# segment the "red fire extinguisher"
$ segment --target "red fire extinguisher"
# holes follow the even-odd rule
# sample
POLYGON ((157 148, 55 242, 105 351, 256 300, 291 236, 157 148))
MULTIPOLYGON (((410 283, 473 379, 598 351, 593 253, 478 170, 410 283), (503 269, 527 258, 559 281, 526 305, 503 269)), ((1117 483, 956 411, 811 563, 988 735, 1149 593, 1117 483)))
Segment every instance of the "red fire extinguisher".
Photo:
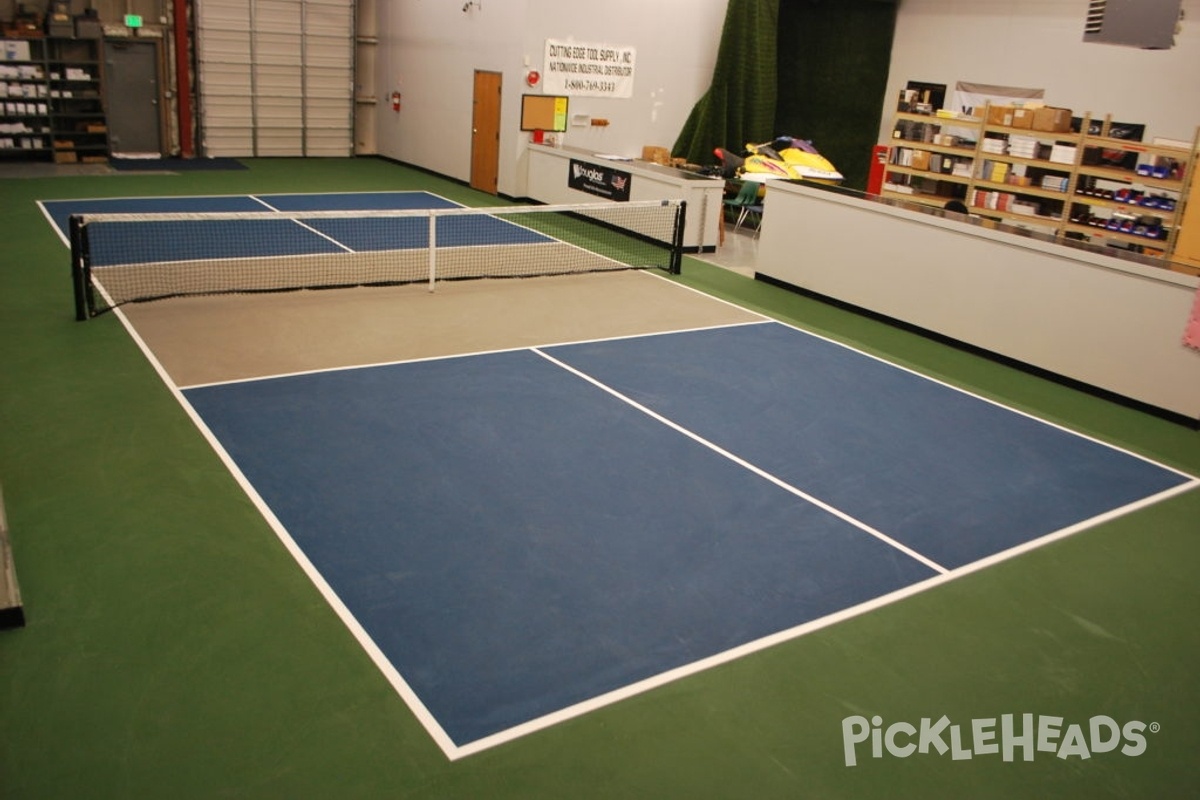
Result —
POLYGON ((889 158, 889 148, 885 145, 877 145, 873 147, 872 158, 869 170, 867 186, 867 195, 877 195, 881 193, 889 158))
POLYGON ((399 112, 401 108, 401 93, 395 90, 391 95, 391 107, 394 112, 399 112))

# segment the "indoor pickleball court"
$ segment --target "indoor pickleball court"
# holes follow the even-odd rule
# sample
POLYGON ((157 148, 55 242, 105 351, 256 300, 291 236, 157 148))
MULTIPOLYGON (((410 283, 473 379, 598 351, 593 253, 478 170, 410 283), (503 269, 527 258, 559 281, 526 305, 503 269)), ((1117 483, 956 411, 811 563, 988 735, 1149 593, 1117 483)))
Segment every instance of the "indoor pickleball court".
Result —
POLYGON ((621 238, 658 241, 654 255, 572 261, 620 226, 575 207, 556 225, 528 224, 534 214, 459 214, 455 203, 421 192, 47 201, 45 215, 73 246, 72 215, 99 220, 86 234, 95 313, 116 313, 295 559, 447 755, 456 759, 875 608, 1195 487, 1196 478, 673 281, 670 234, 646 233, 651 221, 622 221, 621 238), (483 257, 460 263, 438 250, 437 263, 454 265, 446 278, 426 279, 433 244, 483 257), (531 266, 497 273, 509 247, 538 251, 531 266))

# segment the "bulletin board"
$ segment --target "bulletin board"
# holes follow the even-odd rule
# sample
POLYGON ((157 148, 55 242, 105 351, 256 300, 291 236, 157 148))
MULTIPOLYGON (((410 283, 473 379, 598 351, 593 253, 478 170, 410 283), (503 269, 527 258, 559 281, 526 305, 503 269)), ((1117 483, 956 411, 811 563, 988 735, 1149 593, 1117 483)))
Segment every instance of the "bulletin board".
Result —
POLYGON ((548 95, 536 95, 524 94, 522 98, 521 131, 528 131, 540 130, 545 131, 566 131, 568 118, 568 98, 564 96, 548 95))

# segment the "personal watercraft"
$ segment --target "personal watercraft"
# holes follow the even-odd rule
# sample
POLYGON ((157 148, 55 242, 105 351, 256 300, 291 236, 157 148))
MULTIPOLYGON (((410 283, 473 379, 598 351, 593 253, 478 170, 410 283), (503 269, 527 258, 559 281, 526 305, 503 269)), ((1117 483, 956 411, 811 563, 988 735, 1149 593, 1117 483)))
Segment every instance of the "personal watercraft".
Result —
POLYGON ((810 141, 782 135, 769 143, 745 145, 745 155, 737 155, 723 148, 716 148, 715 154, 724 167, 726 177, 740 176, 761 179, 801 179, 830 184, 840 184, 844 176, 826 159, 820 154, 810 141))

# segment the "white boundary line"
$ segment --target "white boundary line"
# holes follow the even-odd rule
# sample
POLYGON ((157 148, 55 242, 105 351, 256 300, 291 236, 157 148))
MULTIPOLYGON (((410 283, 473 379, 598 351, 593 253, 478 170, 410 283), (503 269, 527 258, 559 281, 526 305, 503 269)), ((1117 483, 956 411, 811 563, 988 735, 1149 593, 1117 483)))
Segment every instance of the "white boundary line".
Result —
POLYGON ((1182 485, 1150 497, 1004 551, 800 625, 761 638, 606 693, 456 748, 456 754, 449 757, 453 760, 483 751, 679 680, 881 608, 941 586, 947 583, 1067 537, 1093 526, 1111 520, 1195 488, 1196 483, 1182 485))
MULTIPOLYGON (((83 202, 137 200, 212 199, 240 198, 249 199, 262 205, 269 210, 285 213, 265 202, 258 195, 244 194, 214 194, 210 195, 139 195, 112 197, 60 198, 35 201, 44 217, 63 243, 69 247, 69 231, 60 230, 46 204, 51 203, 55 204, 77 202, 83 202)), ((294 192, 288 193, 280 192, 268 193, 268 196, 323 196, 333 194, 352 194, 373 195, 396 194, 419 194, 430 196, 459 208, 467 208, 461 204, 434 192, 419 190, 376 190, 363 192, 294 192)), ((225 212, 196 212, 200 213, 227 213, 225 212)))
POLYGON ((700 290, 677 283, 664 276, 651 274, 650 277, 668 282, 739 309, 762 316, 764 320, 768 320, 874 360, 889 367, 894 368, 1013 413, 1020 415, 1042 424, 1141 460, 1195 481, 1200 485, 1200 477, 1188 473, 1132 451, 1035 415, 973 391, 892 361, 849 344, 801 327, 794 323, 784 321, 760 312, 747 309, 732 302, 709 294, 700 290))
POLYGON ((458 748, 412 689, 304 553, 281 522, 239 468, 236 463, 192 406, 121 310, 112 310, 164 383, 295 561, 366 652, 372 661, 408 706, 414 715, 449 759, 457 758, 458 748))
POLYGON ((641 404, 591 376, 535 348, 533 352, 562 369, 589 383, 660 423, 670 428, 752 473, 861 530, 937 572, 943 574, 950 570, 859 520, 774 475, 641 404))
MULTIPOLYGON (((455 745, 424 705, 324 581, 298 549, 292 553, 350 629, 446 755, 452 761, 487 750, 645 692, 891 604, 1020 555, 1196 488, 1200 481, 1196 479, 956 568, 948 569, 712 443, 534 347, 519 347, 469 354, 474 355, 530 351, 608 393, 754 473, 890 545, 936 571, 937 575, 859 604, 647 678, 462 745, 455 745)), ((267 509, 263 513, 291 552, 296 547, 287 533, 267 509)), ((589 341, 610 341, 687 332, 675 331, 664 334, 652 333, 598 339, 589 341)), ((688 329, 694 331, 763 324, 759 321, 688 329)), ((466 357, 450 356, 391 362, 398 364, 466 357)), ((338 368, 297 374, 344 371, 338 368)), ((1159 465, 1164 469, 1187 477, 1184 473, 1159 465)), ((250 494, 257 504, 261 503, 256 494, 250 494)), ((240 483, 246 480, 235 471, 240 483)))
MULTIPOLYGON (((313 565, 229 456, 119 308, 112 310, 146 358, 297 563, 449 759, 455 760, 496 746, 669 683, 890 604, 1141 509, 1196 488, 1200 483, 1199 478, 1141 455, 1078 432, 817 333, 809 331, 679 283, 664 276, 651 276, 825 341, 996 406, 1136 458, 1189 479, 1186 483, 949 571, 918 555, 914 556, 941 574, 860 604, 660 674, 461 746, 455 744, 313 565)), ((810 497, 646 409, 647 413, 805 499, 810 497)), ((469 354, 529 350, 563 367, 618 397, 622 396, 531 346, 469 354)), ((872 533, 869 528, 813 499, 813 503, 872 533)), ((688 330, 705 330, 761 323, 748 322, 731 325, 716 325, 688 330)), ((674 332, 656 332, 611 338, 637 338, 674 332)), ((46 208, 38 201, 52 228, 58 230, 46 208)), ((333 368, 290 375, 340 371, 347 368, 333 368)), ((450 356, 411 360, 422 361, 465 356, 450 356)), ((388 364, 376 364, 348 368, 359 369, 388 364)), ((644 408, 626 398, 635 407, 644 408)))
MULTIPOLYGON (((348 253, 354 253, 355 251, 343 243, 307 224, 297 219, 290 220, 300 227, 328 241, 337 247, 348 253)), ((286 213, 268 203, 257 195, 249 195, 250 199, 261 204, 271 211, 278 213, 282 215, 286 213)))

